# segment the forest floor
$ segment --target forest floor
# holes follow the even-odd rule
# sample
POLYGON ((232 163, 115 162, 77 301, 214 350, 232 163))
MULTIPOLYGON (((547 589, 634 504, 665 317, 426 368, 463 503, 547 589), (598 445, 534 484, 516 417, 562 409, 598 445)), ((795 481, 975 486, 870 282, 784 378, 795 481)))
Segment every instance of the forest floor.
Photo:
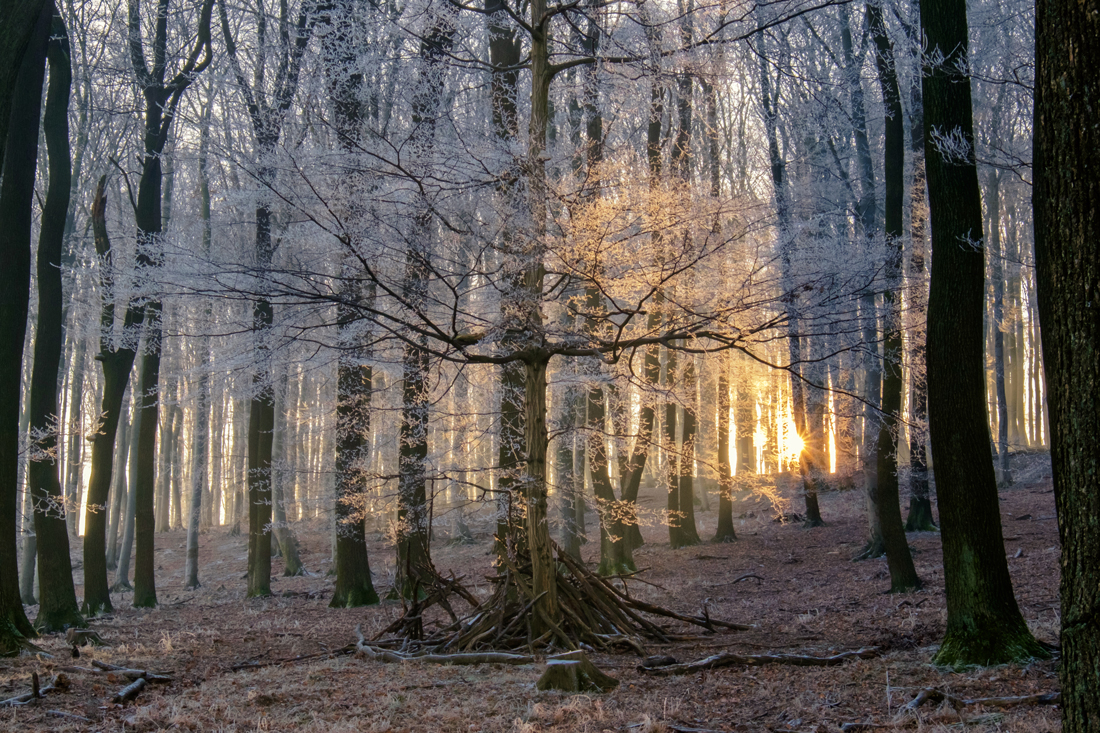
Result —
MULTIPOLYGON (((1059 731, 1058 707, 1021 706, 1003 710, 928 704, 911 713, 902 709, 923 687, 937 688, 961 698, 1027 695, 1058 690, 1056 662, 1046 661, 956 673, 929 663, 944 630, 945 606, 939 535, 931 532, 908 535, 924 590, 891 596, 885 559, 851 562, 866 536, 862 493, 838 490, 821 496, 826 526, 814 529, 776 522, 768 500, 747 498, 736 506, 738 542, 670 550, 663 526, 644 527, 647 544, 634 553, 645 582, 629 581, 632 594, 682 612, 697 613, 705 601, 712 617, 756 625, 752 631, 720 633, 673 645, 647 644, 647 652, 691 661, 726 650, 751 655, 771 652, 822 656, 873 645, 882 655, 833 667, 729 667, 688 676, 654 677, 639 673, 637 656, 596 654, 593 661, 622 684, 609 694, 570 695, 534 689, 543 665, 453 667, 418 663, 384 664, 334 651, 353 643, 357 623, 370 638, 403 612, 396 601, 367 609, 329 610, 332 582, 327 576, 329 536, 322 523, 296 525, 310 577, 273 578, 271 599, 244 599, 246 539, 219 527, 201 536, 202 589, 183 590, 184 533, 177 531, 157 535, 158 609, 131 609, 129 594, 115 595, 116 611, 90 624, 111 646, 84 649, 76 660, 60 634, 37 641, 56 657, 0 660, 0 699, 29 691, 33 671, 46 683, 63 666, 90 668, 92 660, 169 673, 173 682, 148 686, 132 703, 117 706, 109 701, 128 681, 107 673, 68 671, 69 687, 21 707, 0 709, 0 730, 103 731, 477 731, 614 731, 648 733, 667 731, 839 731, 844 724, 863 723, 848 730, 985 731, 1059 731), (302 655, 319 655, 305 661, 257 666, 302 655)), ((1018 601, 1031 630, 1043 641, 1057 644, 1059 545, 1049 470, 1040 465, 1000 493, 1006 551, 1018 601)), ((488 521, 471 546, 437 542, 432 551, 439 570, 465 576, 467 584, 487 594, 492 562, 488 521)), ((378 536, 369 544, 377 588, 384 593, 393 574, 393 550, 378 536)), ((717 506, 697 515, 703 537, 713 536, 717 506)), ((585 545, 585 558, 595 562, 598 542, 585 545)))

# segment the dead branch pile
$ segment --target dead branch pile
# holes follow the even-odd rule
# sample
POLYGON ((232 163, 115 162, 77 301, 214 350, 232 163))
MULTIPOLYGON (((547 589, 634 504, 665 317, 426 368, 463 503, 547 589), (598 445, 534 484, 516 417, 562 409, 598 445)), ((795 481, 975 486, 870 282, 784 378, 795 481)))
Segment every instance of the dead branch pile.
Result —
POLYGON ((670 620, 716 632, 721 629, 744 630, 753 627, 710 618, 705 606, 701 615, 681 614, 632 597, 623 579, 622 587, 589 571, 582 563, 553 545, 558 562, 557 591, 562 619, 540 618, 549 630, 536 638, 532 633, 534 613, 542 613, 535 607, 541 595, 533 593, 530 566, 524 557, 503 558, 492 596, 481 602, 454 577, 430 582, 420 598, 414 600, 402 615, 369 643, 359 643, 360 652, 367 645, 376 655, 385 649, 402 655, 467 653, 488 650, 528 650, 554 646, 572 651, 583 644, 602 650, 620 648, 644 656, 642 639, 669 643, 685 634, 658 624, 652 617, 670 620), (437 622, 437 630, 426 633, 425 612, 435 605, 445 610, 451 623, 437 622), (474 609, 467 616, 459 617, 447 599, 457 594, 474 609))

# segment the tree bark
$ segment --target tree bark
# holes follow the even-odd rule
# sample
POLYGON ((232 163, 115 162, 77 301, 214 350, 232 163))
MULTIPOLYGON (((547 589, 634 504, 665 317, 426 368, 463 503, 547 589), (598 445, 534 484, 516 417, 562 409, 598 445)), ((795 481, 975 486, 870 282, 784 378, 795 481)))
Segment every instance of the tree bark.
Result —
POLYGON ((29 0, 6 3, 0 23, 0 170, 3 170, 6 157, 5 145, 9 134, 9 124, 13 123, 13 112, 23 101, 19 96, 18 79, 28 47, 35 47, 38 37, 35 33, 42 14, 48 12, 51 4, 41 0, 29 0))
POLYGON ((1061 541, 1061 642, 1062 730, 1066 733, 1083 733, 1100 729, 1100 686, 1096 682, 1100 659, 1100 632, 1095 615, 1100 599, 1100 548, 1095 527, 1100 513, 1100 461, 1097 457, 1096 437, 1100 432, 1100 291, 1100 130, 1095 123, 1100 94, 1095 78, 1100 62, 1100 17, 1095 0, 1083 3, 1066 0, 1040 0, 1037 7, 1034 187, 1036 270, 1043 357, 1047 377, 1050 439, 1054 485, 1061 541))

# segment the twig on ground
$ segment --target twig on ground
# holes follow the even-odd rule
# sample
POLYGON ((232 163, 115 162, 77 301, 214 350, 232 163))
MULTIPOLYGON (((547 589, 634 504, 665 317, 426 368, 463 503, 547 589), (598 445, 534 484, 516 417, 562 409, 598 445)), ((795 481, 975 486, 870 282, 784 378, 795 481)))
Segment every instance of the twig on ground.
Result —
POLYGON ((646 674, 661 676, 689 674, 722 667, 742 665, 749 666, 759 666, 773 664, 781 664, 799 666, 835 666, 853 659, 870 659, 878 656, 878 649, 874 647, 867 647, 854 651, 844 652, 828 657, 819 657, 783 654, 744 655, 728 652, 711 656, 695 662, 664 666, 652 668, 642 666, 637 669, 646 674))
POLYGON ((70 718, 84 722, 95 722, 89 718, 71 713, 57 710, 47 710, 45 715, 57 717, 70 718))

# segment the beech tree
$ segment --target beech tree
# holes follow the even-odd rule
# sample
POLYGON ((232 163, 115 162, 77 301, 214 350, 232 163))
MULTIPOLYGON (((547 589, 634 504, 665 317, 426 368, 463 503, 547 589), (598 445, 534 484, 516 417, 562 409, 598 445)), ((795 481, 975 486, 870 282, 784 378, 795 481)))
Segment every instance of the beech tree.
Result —
POLYGON ((923 91, 925 136, 928 141, 927 174, 933 258, 928 309, 927 365, 929 425, 943 538, 943 554, 948 616, 944 639, 935 657, 937 663, 952 666, 999 664, 1048 655, 1030 633, 1016 603, 1006 561, 985 405, 983 336, 984 258, 983 221, 974 150, 973 120, 968 62, 968 29, 965 3, 958 0, 921 0, 921 23, 928 45, 923 91))
POLYGON ((26 21, 20 12, 13 14, 4 29, 17 49, 21 44, 24 52, 8 61, 19 71, 12 74, 12 67, 3 68, 4 75, 14 77, 10 87, 0 87, 0 113, 6 113, 0 132, 6 132, 0 191, 0 255, 5 264, 0 285, 0 424, 0 599, 0 655, 15 655, 35 633, 23 609, 17 574, 16 535, 18 469, 20 446, 20 410, 23 352, 29 300, 33 196, 37 157, 42 88, 52 10, 51 4, 35 4, 39 11, 29 32, 25 27, 26 21))
POLYGON ((58 376, 63 346, 63 300, 61 263, 66 213, 68 209, 71 179, 68 116, 71 81, 70 44, 64 21, 54 8, 47 54, 50 71, 43 121, 49 164, 49 182, 43 210, 37 257, 38 309, 29 407, 32 449, 28 469, 28 490, 32 498, 37 546, 39 582, 39 612, 34 624, 38 630, 51 633, 86 624, 79 612, 73 581, 64 496, 60 482, 58 398, 58 376))
MULTIPOLYGON (((136 296, 128 302, 117 341, 115 335, 114 273, 102 271, 101 361, 104 380, 100 429, 95 434, 92 450, 92 469, 87 492, 84 552, 85 592, 82 610, 88 616, 112 610, 107 581, 106 554, 107 502, 109 496, 115 440, 124 393, 137 352, 136 333, 141 326, 147 326, 152 350, 143 359, 140 408, 146 421, 143 438, 139 437, 137 475, 131 478, 141 500, 136 504, 138 545, 135 579, 141 590, 135 592, 135 605, 156 605, 153 550, 153 503, 157 406, 156 384, 159 378, 160 304, 155 299, 148 304, 136 296), (144 324, 148 312, 150 323, 144 324)), ((198 29, 193 47, 175 75, 166 82, 169 61, 167 57, 168 0, 159 0, 154 26, 153 66, 147 67, 142 44, 140 7, 135 0, 129 7, 128 40, 131 64, 146 103, 141 179, 135 209, 139 243, 138 266, 148 271, 157 265, 156 240, 161 228, 162 155, 182 94, 212 59, 209 29, 214 0, 205 0, 198 14, 198 29)), ((109 270, 111 260, 106 221, 106 195, 102 179, 95 198, 96 246, 103 267, 109 270)))
MULTIPOLYGON (((237 39, 224 4, 219 4, 219 16, 228 59, 248 112, 254 144, 254 154, 259 167, 256 176, 261 187, 273 186, 275 179, 274 157, 283 129, 284 119, 292 104, 299 80, 302 58, 317 21, 316 8, 307 1, 302 6, 295 21, 287 4, 281 4, 277 22, 277 42, 268 48, 266 11, 262 6, 250 17, 256 24, 255 56, 252 60, 254 85, 248 82, 238 50, 237 39), (276 66, 272 87, 267 87, 268 63, 276 66)), ((272 443, 275 425, 275 403, 270 362, 265 358, 268 345, 265 340, 274 319, 272 302, 259 292, 254 304, 253 325, 261 355, 253 378, 253 394, 249 412, 247 495, 249 538, 248 596, 270 596, 272 495, 272 443)), ((272 207, 269 199, 261 198, 255 209, 255 258, 261 269, 271 266, 274 250, 272 239, 272 207)))
POLYGON ((1096 39, 1100 33, 1100 8, 1095 0, 1083 3, 1041 0, 1037 6, 1034 187, 1035 243, 1043 353, 1050 390, 1049 402, 1053 477, 1061 541, 1061 645, 1062 727, 1068 733, 1084 733, 1100 726, 1100 686, 1097 671, 1100 660, 1100 636, 1093 615, 1098 599, 1097 569, 1100 565, 1100 547, 1094 525, 1100 513, 1100 493, 1097 484, 1100 469, 1094 444, 1100 425, 1100 305, 1097 290, 1100 274, 1100 140, 1095 115, 1100 96, 1094 77, 1100 57, 1096 39))

